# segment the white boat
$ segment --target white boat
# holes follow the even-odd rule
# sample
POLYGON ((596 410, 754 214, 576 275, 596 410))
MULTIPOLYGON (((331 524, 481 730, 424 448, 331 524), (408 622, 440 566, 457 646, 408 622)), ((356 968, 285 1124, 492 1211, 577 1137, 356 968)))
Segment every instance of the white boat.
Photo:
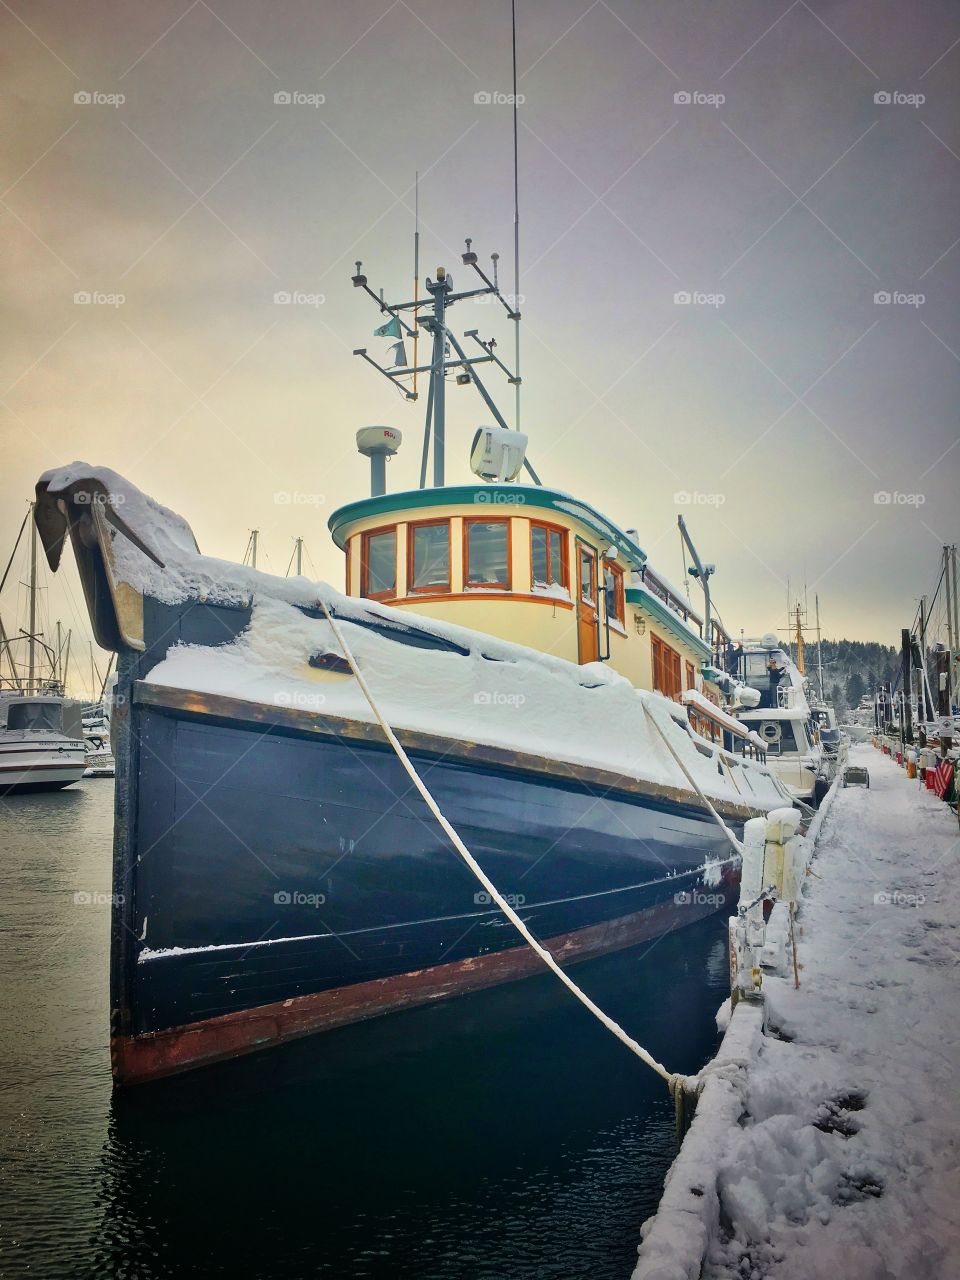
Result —
POLYGON ((87 755, 84 777, 115 777, 115 764, 110 741, 110 724, 106 700, 84 708, 82 715, 82 726, 87 755))
POLYGON ((80 725, 79 710, 58 694, 46 693, 30 694, 4 690, 0 695, 0 794, 29 791, 57 790, 81 779, 87 764, 87 752, 80 725))
POLYGON ((775 635, 768 634, 757 640, 745 640, 738 658, 738 677, 760 694, 758 706, 737 711, 738 718, 756 732, 766 745, 767 762, 795 799, 816 805, 828 788, 837 767, 837 759, 829 756, 820 740, 819 726, 813 712, 807 680, 784 650, 775 635))

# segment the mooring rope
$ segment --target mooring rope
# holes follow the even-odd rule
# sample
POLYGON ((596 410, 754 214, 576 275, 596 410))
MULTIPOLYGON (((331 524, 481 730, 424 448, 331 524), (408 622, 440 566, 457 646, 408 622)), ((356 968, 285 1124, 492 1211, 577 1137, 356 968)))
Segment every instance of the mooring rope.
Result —
POLYGON ((724 834, 738 855, 742 857, 743 853, 743 846, 721 817, 704 793, 673 748, 644 701, 643 708, 649 721, 654 727, 673 758, 712 816, 721 828, 724 834))
POLYGON ((580 1002, 613 1034, 631 1051, 666 1081, 674 1101, 679 1121, 684 1111, 684 1093, 696 1091, 696 1080, 677 1073, 671 1073, 585 994, 559 965, 552 955, 534 936, 475 859, 441 809, 382 713, 337 622, 321 596, 319 603, 371 709, 394 751, 414 785, 466 864, 493 900, 533 950, 580 1002))

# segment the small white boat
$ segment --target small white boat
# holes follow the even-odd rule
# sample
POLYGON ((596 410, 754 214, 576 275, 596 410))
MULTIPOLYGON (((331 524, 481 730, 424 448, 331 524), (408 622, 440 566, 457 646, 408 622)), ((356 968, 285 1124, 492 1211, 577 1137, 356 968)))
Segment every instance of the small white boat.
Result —
POLYGON ((57 694, 27 694, 5 691, 0 696, 0 794, 30 791, 58 790, 79 780, 87 767, 87 752, 80 725, 79 709, 72 706, 57 694))

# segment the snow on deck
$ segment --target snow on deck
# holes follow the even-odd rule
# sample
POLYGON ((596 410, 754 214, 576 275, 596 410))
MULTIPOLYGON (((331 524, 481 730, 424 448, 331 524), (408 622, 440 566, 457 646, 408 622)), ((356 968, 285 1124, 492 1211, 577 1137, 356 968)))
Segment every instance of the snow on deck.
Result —
POLYGON ((957 881, 960 841, 955 813, 870 746, 853 747, 850 761, 869 768, 872 788, 840 788, 822 829, 799 917, 800 990, 794 990, 789 948, 772 944, 770 954, 779 953, 779 973, 764 975, 767 1035, 759 1035, 757 1005, 738 1005, 680 1155, 669 1173, 660 1211, 645 1225, 636 1280, 894 1280, 935 1280, 960 1274, 960 898, 957 881))

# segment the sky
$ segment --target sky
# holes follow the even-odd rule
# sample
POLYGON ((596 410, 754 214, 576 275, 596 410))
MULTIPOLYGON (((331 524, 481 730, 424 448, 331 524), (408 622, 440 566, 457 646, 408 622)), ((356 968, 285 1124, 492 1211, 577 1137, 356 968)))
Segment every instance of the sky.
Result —
MULTIPOLYGON (((941 544, 960 541, 960 453, 957 423, 960 10, 953 4, 785 0, 518 0, 522 426, 542 482, 574 493, 638 534, 652 562, 676 581, 684 576, 676 516, 683 513, 703 559, 717 564, 714 597, 733 634, 784 628, 789 597, 819 598, 824 635, 895 642, 937 580, 941 544)), ((251 528, 260 529, 261 567, 284 573, 297 535, 305 539, 307 570, 342 586, 342 560, 326 533, 331 510, 368 492, 367 465, 353 445, 359 426, 388 423, 405 437, 386 474, 390 490, 417 487, 424 403, 407 404, 353 349, 387 358, 376 304, 350 285, 358 258, 373 287, 400 301, 412 295, 413 176, 420 171, 421 277, 443 264, 462 288, 465 236, 487 267, 494 251, 512 293, 513 186, 509 0, 214 1, 0 0, 5 102, 0 217, 5 250, 0 361, 0 558, 5 562, 39 473, 78 458, 113 468, 189 520, 203 552, 240 560, 251 528)), ((447 481, 467 481, 471 434, 491 417, 472 388, 448 388, 447 481)), ((463 301, 449 316, 460 330, 477 327, 512 358, 512 325, 493 307, 463 301)), ((45 613, 88 635, 73 564, 50 585, 45 613)), ((512 422, 512 390, 495 374, 489 388, 512 422)), ((14 574, 1 602, 8 630, 19 593, 14 574)))

